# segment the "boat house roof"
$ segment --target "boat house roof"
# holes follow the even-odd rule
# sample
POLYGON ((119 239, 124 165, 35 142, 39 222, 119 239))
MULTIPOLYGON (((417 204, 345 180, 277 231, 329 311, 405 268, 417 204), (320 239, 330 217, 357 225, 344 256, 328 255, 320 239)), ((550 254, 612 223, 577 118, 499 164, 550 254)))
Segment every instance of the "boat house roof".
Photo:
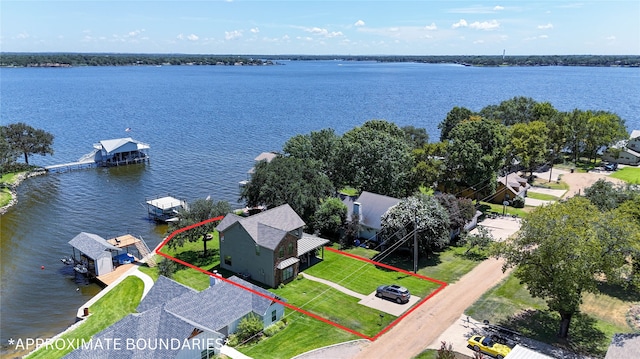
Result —
POLYGON ((116 251, 120 251, 121 249, 108 243, 105 239, 95 234, 82 232, 68 242, 72 246, 80 251, 92 259, 96 259, 101 257, 106 253, 110 253, 111 250, 116 251))
POLYGON ((183 202, 179 199, 170 196, 166 196, 166 197, 159 198, 147 201, 146 203, 154 207, 161 209, 166 209, 179 207, 183 206, 183 202))
POLYGON ((134 150, 145 150, 150 148, 149 145, 133 139, 129 137, 127 138, 123 138, 107 140, 101 140, 98 144, 94 145, 94 148, 105 151, 108 154, 116 153, 121 152, 128 152, 134 150))

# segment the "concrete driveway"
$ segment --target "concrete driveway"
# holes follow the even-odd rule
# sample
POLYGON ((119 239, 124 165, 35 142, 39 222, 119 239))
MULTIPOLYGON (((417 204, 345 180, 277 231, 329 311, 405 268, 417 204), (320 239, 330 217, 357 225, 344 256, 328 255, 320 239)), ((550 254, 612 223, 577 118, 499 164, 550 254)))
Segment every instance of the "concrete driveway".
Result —
MULTIPOLYGON (((488 229, 491 234, 496 241, 504 241, 520 229, 520 219, 507 216, 503 217, 487 218, 478 224, 478 227, 482 226, 488 229)), ((478 234, 478 229, 476 228, 469 233, 473 234, 478 234)))
POLYGON ((358 302, 358 304, 364 305, 371 308, 376 309, 395 316, 400 316, 406 311, 421 300, 421 298, 416 296, 412 295, 407 303, 399 304, 394 301, 386 299, 379 298, 375 296, 376 292, 374 291, 358 302))

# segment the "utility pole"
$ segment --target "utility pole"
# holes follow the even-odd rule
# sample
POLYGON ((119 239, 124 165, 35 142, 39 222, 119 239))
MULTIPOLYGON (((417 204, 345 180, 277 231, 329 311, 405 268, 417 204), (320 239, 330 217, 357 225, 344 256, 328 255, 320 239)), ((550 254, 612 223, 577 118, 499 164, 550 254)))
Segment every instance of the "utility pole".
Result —
POLYGON ((417 231, 417 220, 415 214, 414 217, 414 265, 414 273, 417 273, 418 263, 418 250, 417 231))

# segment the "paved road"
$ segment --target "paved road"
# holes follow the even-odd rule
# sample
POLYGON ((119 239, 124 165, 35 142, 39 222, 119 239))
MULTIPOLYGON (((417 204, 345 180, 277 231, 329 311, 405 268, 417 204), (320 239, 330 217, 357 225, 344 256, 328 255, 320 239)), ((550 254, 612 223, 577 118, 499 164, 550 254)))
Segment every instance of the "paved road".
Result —
POLYGON ((409 315, 396 326, 363 349, 355 358, 412 358, 424 350, 460 317, 466 308, 473 304, 485 291, 498 283, 508 275, 500 270, 504 261, 492 258, 481 263, 455 283, 448 286, 409 315))

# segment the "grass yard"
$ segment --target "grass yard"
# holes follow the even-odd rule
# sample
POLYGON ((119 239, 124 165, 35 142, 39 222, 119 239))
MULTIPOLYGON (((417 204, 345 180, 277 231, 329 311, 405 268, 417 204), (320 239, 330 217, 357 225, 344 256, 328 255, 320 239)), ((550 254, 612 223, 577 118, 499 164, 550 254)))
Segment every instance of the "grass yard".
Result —
POLYGON ((286 299, 288 303, 348 328, 368 336, 372 337, 398 317, 358 304, 359 299, 339 291, 327 285, 302 278, 293 280, 282 288, 270 290, 279 296, 286 299))
POLYGON ((506 210, 506 214, 511 216, 515 215, 521 218, 525 218, 529 215, 527 214, 537 207, 526 206, 523 208, 516 208, 509 206, 504 206, 500 204, 495 204, 487 202, 480 202, 479 210, 485 214, 487 214, 491 212, 499 214, 503 214, 503 210, 506 210))
POLYGON ((288 325, 281 331, 269 338, 264 338, 256 344, 252 344, 248 346, 235 348, 245 354, 254 358, 276 359, 283 358, 291 358, 302 353, 315 349, 360 338, 357 336, 320 321, 298 312, 286 309, 285 316, 288 325))
POLYGON ((423 298, 438 288, 440 285, 426 280, 403 273, 376 266, 370 263, 362 261, 340 254, 325 250, 324 261, 321 263, 305 270, 305 273, 331 281, 361 294, 367 295, 375 291, 378 286, 385 284, 397 284, 408 288, 412 294, 423 298))
POLYGON ((538 193, 529 191, 527 194, 528 199, 529 198, 541 200, 554 201, 558 201, 559 199, 560 198, 552 195, 542 193, 538 193))
POLYGON ((547 310, 546 302, 538 298, 532 298, 528 291, 514 275, 510 275, 507 279, 485 293, 479 300, 466 310, 465 314, 479 320, 488 320, 492 323, 499 324, 517 331, 530 338, 558 346, 582 354, 588 354, 598 356, 604 355, 614 333, 632 332, 632 328, 626 323, 625 316, 633 301, 637 301, 640 296, 618 288, 604 285, 601 289, 604 293, 595 295, 588 293, 584 294, 580 313, 575 314, 571 322, 569 334, 570 338, 568 343, 560 343, 555 336, 559 328, 560 318, 558 314, 547 310))
POLYGON ((11 200, 12 196, 11 195, 10 189, 5 187, 1 187, 0 190, 0 207, 4 207, 4 206, 8 205, 11 200))
POLYGON ((640 168, 636 167, 624 167, 610 174, 610 177, 620 179, 628 183, 633 184, 640 184, 640 168))
MULTIPOLYGON (((88 342, 91 337, 111 325, 115 323, 129 314, 134 312, 140 301, 144 287, 142 280, 134 276, 129 276, 90 307, 90 313, 92 313, 78 328, 61 336, 62 340, 81 341, 83 339, 88 342)), ((50 359, 61 358, 73 350, 72 345, 65 345, 63 350, 56 350, 43 348, 28 356, 29 359, 42 358, 50 359)))
POLYGON ((565 190, 569 190, 569 185, 566 183, 561 181, 557 182, 549 182, 548 179, 538 178, 536 178, 533 183, 532 185, 535 187, 545 188, 550 189, 565 190))

